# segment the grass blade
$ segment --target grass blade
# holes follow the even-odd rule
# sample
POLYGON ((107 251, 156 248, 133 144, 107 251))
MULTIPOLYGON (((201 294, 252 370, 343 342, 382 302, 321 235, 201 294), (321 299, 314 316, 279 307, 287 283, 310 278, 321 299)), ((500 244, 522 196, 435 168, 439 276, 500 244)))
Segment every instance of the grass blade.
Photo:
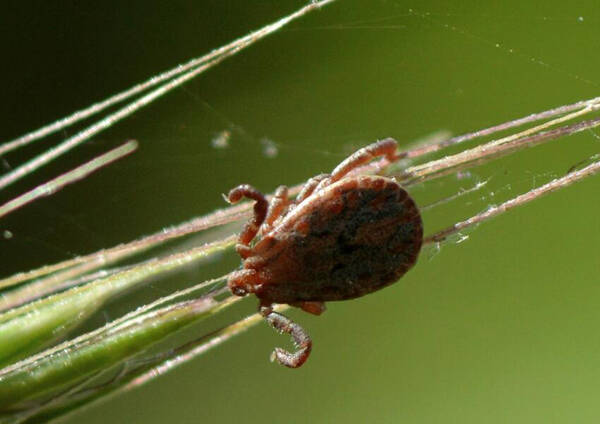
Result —
POLYGON ((221 241, 139 265, 80 287, 76 287, 59 294, 19 307, 10 306, 19 302, 20 298, 27 287, 5 295, 2 300, 4 308, 9 310, 0 315, 0 365, 9 363, 41 349, 50 342, 63 336, 103 305, 109 299, 143 282, 148 278, 167 272, 175 270, 229 247, 231 243, 221 241))
POLYGON ((201 298, 196 300, 178 303, 142 315, 96 337, 88 342, 75 345, 68 349, 62 349, 40 357, 33 361, 27 360, 15 365, 6 371, 0 371, 0 410, 8 410, 28 399, 58 390, 120 363, 202 317, 218 310, 219 303, 210 298, 201 298))

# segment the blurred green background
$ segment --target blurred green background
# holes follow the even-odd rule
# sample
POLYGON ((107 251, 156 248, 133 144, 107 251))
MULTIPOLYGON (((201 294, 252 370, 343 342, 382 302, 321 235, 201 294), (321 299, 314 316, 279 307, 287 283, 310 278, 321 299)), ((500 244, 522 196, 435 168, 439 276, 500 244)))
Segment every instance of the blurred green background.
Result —
MULTIPOLYGON (((460 134, 600 94, 600 10, 597 2, 528 2, 339 0, 241 53, 2 193, 2 202, 132 137, 141 142, 138 153, 47 199, 35 203, 0 221, 0 230, 11 230, 13 239, 0 241, 2 276, 115 245, 224 206, 220 193, 243 181, 269 193, 279 184, 294 184, 332 168, 352 150, 388 135, 405 144, 441 129, 460 134), (228 148, 216 149, 211 141, 222 131, 231 131, 228 148)), ((362 299, 330 305, 322 317, 290 312, 312 335, 315 345, 310 361, 300 370, 286 370, 267 361, 272 347, 289 343, 263 324, 144 387, 72 417, 69 422, 104 423, 286 422, 349 423, 478 423, 597 422, 600 418, 600 260, 598 256, 600 179, 596 177, 511 212, 468 233, 469 239, 424 250, 418 265, 396 285, 362 299)), ((235 39, 298 8, 302 1, 145 1, 95 3, 12 1, 2 3, 3 99, 0 105, 3 142, 235 39)), ((482 167, 410 188, 420 206, 489 180, 484 189, 424 213, 426 233, 430 233, 564 174, 574 165, 600 151, 600 136, 591 131, 505 157, 482 167)), ((178 286, 200 281, 236 267, 240 261, 231 253, 217 263, 147 286, 110 304, 89 325, 96 326, 178 286)), ((20 163, 75 131, 69 130, 0 159, 3 171, 20 163)), ((218 319, 227 324, 255 310, 256 301, 250 298, 218 319)))

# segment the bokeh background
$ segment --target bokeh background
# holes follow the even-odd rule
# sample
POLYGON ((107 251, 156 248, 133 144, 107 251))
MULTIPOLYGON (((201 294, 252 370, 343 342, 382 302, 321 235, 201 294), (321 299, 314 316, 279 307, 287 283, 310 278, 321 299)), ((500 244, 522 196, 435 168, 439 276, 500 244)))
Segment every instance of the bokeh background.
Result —
MULTIPOLYGON (((268 192, 283 183, 292 185, 332 168, 352 150, 389 135, 406 144, 441 129, 460 134, 575 101, 595 97, 600 93, 600 11, 597 2, 526 2, 341 0, 312 14, 222 64, 2 193, 2 202, 132 137, 141 142, 138 152, 83 181, 1 220, 0 230, 11 230, 14 238, 0 241, 1 276, 116 245, 224 206, 220 194, 244 181, 268 192), (215 148, 211 141, 222 131, 231 132, 228 148, 215 148)), ((362 299, 331 305, 322 317, 290 312, 312 335, 315 345, 310 361, 300 370, 286 370, 267 361, 272 347, 288 342, 263 324, 148 385, 71 418, 72 423, 314 422, 319 423, 478 423, 597 422, 600 418, 600 260, 598 256, 600 179, 596 177, 508 213, 436 249, 425 249, 417 266, 396 285, 362 299)), ((76 2, 8 1, 1 5, 2 65, 1 139, 6 141, 206 52, 297 9, 303 1, 147 1, 80 3, 76 2)), ((425 205, 487 180, 485 188, 423 214, 428 234, 553 179, 600 151, 599 133, 586 132, 502 158, 487 165, 410 188, 419 205, 425 205)), ((146 301, 236 267, 240 261, 230 253, 217 262, 146 286, 111 303, 89 323, 92 328, 146 301)), ((5 171, 74 132, 72 128, 1 159, 0 167, 5 171)), ((255 310, 256 302, 249 298, 210 324, 214 326, 235 321, 255 310)))

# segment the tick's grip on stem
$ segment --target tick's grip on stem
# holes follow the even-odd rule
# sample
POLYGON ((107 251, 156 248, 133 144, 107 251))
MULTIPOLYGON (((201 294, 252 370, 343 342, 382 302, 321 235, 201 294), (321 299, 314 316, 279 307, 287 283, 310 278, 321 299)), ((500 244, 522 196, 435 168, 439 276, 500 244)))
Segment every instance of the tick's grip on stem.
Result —
POLYGON ((285 316, 281 314, 274 312, 269 308, 262 307, 261 311, 268 323, 280 333, 286 333, 291 335, 297 350, 292 353, 277 347, 271 355, 271 361, 275 360, 282 365, 291 368, 297 368, 303 365, 308 358, 312 348, 312 341, 306 332, 302 327, 285 316))

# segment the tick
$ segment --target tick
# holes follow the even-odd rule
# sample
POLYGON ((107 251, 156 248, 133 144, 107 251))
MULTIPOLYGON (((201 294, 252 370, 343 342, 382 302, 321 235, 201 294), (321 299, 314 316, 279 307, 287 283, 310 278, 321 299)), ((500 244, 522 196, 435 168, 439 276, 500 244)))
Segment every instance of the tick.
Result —
POLYGON ((273 311, 273 304, 287 304, 319 316, 325 309, 325 302, 357 298, 378 290, 395 282, 415 264, 422 244, 423 234, 420 212, 412 198, 394 179, 378 176, 347 176, 351 171, 375 158, 383 156, 391 163, 403 156, 397 153, 397 141, 388 138, 360 149, 343 161, 329 174, 321 174, 308 180, 295 200, 289 199, 287 186, 278 187, 270 204, 262 193, 250 185, 241 185, 231 190, 226 199, 233 204, 245 197, 254 200, 254 214, 240 233, 236 249, 243 261, 242 269, 235 272, 228 278, 228 287, 234 295, 243 296, 253 293, 259 300, 259 312, 275 330, 291 335, 297 350, 292 353, 276 347, 270 359, 291 368, 298 368, 307 360, 312 348, 312 341, 304 329, 284 315, 273 311))

